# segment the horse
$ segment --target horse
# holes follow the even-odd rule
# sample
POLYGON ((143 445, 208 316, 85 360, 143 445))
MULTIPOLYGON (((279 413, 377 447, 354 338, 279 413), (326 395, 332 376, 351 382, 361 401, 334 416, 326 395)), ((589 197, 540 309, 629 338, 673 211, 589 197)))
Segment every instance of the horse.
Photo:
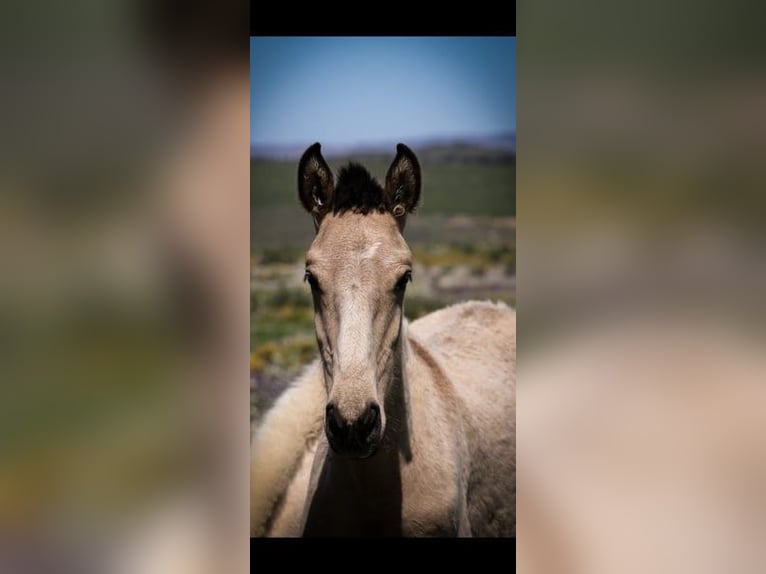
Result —
POLYGON ((337 184, 317 141, 304 152, 298 164, 299 201, 313 218, 315 236, 306 254, 305 279, 311 289, 319 356, 277 400, 251 438, 251 537, 344 536, 515 536, 515 415, 516 311, 502 302, 470 301, 448 306, 409 323, 403 313, 406 287, 412 278, 412 254, 403 236, 406 218, 419 205, 422 168, 410 147, 400 143, 382 187, 363 166, 351 162, 338 173, 337 184))

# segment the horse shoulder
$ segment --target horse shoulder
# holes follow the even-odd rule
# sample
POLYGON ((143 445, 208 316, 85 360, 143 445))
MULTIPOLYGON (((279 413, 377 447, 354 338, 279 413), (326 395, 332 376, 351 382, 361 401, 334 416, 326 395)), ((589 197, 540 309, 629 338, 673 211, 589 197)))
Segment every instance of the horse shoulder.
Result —
POLYGON ((442 366, 460 402, 470 454, 470 473, 467 479, 468 491, 468 520, 474 535, 507 535, 514 532, 515 518, 515 366, 516 358, 515 311, 506 305, 474 301, 451 306, 411 323, 410 329, 442 366))
POLYGON ((323 406, 326 393, 318 362, 313 362, 304 372, 280 397, 266 415, 254 434, 251 445, 251 501, 250 505, 251 525, 251 536, 264 536, 279 506, 284 509, 288 489, 305 464, 307 453, 315 443, 323 428, 323 406))
POLYGON ((484 374, 484 378, 495 380, 506 380, 510 377, 515 381, 516 343, 516 311, 503 303, 495 303, 487 301, 469 301, 447 307, 418 319, 409 325, 410 331, 420 339, 439 359, 445 366, 450 376, 469 377, 484 374))

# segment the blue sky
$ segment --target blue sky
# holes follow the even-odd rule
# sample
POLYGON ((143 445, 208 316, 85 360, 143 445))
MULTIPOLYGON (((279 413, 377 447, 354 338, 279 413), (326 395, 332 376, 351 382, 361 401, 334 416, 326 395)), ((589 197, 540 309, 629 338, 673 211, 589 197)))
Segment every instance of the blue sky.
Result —
POLYGON ((255 144, 307 144, 315 141, 342 145, 439 136, 490 135, 516 130, 516 42, 514 37, 396 38, 337 37, 289 38, 251 37, 250 52, 251 78, 251 142, 255 144))

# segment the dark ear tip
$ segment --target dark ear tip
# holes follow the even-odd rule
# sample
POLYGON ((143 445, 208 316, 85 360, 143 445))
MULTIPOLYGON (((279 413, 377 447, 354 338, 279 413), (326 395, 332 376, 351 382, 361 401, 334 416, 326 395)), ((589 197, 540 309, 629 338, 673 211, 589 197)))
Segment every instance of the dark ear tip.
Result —
POLYGON ((396 147, 397 151, 397 156, 404 156, 408 158, 413 164, 419 165, 417 157, 413 151, 406 145, 402 143, 398 143, 396 147))
POLYGON ((319 155, 321 158, 321 146, 319 142, 315 142, 315 143, 307 148, 303 153, 300 160, 299 165, 299 171, 302 171, 303 167, 308 160, 313 156, 319 155))
POLYGON ((318 142, 316 142, 310 146, 306 149, 302 155, 304 156, 302 157, 310 157, 308 156, 319 154, 321 151, 321 144, 318 142))

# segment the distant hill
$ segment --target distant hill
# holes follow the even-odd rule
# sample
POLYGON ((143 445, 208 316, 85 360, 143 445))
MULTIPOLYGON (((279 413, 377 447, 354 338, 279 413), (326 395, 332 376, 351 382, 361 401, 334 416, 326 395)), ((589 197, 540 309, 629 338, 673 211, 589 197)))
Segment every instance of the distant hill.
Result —
MULTIPOLYGON (((441 163, 467 162, 474 163, 500 163, 515 162, 516 148, 516 132, 510 132, 488 136, 458 136, 446 138, 414 138, 401 140, 413 149, 421 160, 426 162, 441 163)), ((352 156, 370 158, 391 159, 397 142, 388 141, 353 145, 342 145, 322 144, 322 153, 326 158, 347 157, 352 156)), ((251 145, 250 159, 278 161, 297 161, 311 142, 298 145, 251 145)))

